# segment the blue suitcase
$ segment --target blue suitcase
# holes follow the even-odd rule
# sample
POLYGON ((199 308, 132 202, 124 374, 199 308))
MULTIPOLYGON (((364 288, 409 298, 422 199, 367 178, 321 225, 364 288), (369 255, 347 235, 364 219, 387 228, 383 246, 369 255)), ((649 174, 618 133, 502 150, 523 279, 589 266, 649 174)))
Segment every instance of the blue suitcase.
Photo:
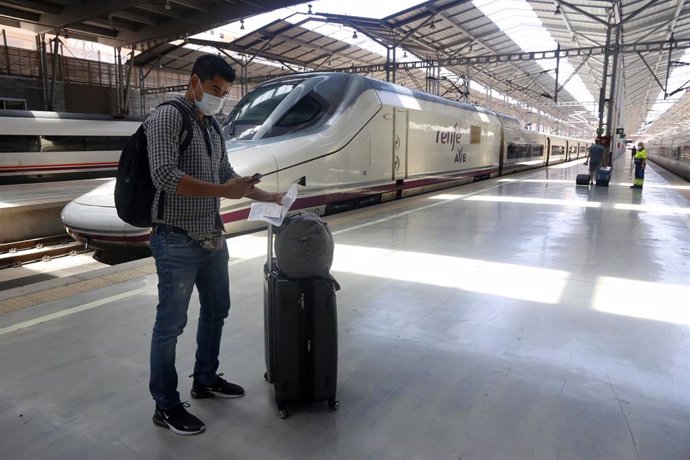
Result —
POLYGON ((611 173, 611 167, 605 166, 598 169, 596 180, 596 186, 608 186, 610 181, 611 173))

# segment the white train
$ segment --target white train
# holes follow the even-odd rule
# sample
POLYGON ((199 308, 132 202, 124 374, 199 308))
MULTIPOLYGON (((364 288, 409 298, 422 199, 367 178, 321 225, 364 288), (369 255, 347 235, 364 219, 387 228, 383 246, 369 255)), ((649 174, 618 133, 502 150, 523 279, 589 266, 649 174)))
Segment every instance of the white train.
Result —
POLYGON ((111 116, 35 111, 0 110, 0 185, 34 181, 80 179, 98 177, 114 177, 116 171, 120 153, 130 135, 135 132, 142 119, 118 119, 111 116))
POLYGON ((646 149, 648 153, 648 159, 670 171, 686 180, 690 181, 690 132, 684 132, 668 136, 656 138, 646 143, 646 149))
MULTIPOLYGON (((223 126, 230 161, 236 171, 246 176, 258 172, 264 174, 260 186, 265 190, 284 191, 301 176, 306 176, 306 187, 302 187, 293 209, 309 209, 325 214, 462 184, 476 180, 566 161, 585 156, 586 142, 524 130, 516 119, 467 104, 460 103, 357 75, 340 73, 311 73, 279 78, 258 86, 239 103, 223 126)), ((65 207, 62 214, 63 223, 71 236, 99 250, 134 250, 147 246, 149 229, 131 227, 118 219, 114 206, 114 180, 74 200, 65 207)), ((221 200, 221 212, 228 234, 247 230, 248 200, 221 200)))

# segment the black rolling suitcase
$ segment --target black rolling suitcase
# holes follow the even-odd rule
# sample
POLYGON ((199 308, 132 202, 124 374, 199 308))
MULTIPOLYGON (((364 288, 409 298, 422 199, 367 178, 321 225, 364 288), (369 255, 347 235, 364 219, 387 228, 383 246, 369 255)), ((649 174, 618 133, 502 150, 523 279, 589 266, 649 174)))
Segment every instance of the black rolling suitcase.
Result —
POLYGON ((589 174, 578 174, 576 177, 576 185, 589 185, 591 180, 591 175, 589 174))
POLYGON ((269 223, 267 263, 264 268, 264 308, 266 380, 273 384, 279 417, 284 419, 290 415, 290 407, 295 404, 326 402, 331 410, 337 410, 340 402, 336 400, 337 370, 337 309, 335 292, 339 287, 336 281, 330 278, 322 277, 288 278, 278 269, 273 253, 273 230, 269 223))

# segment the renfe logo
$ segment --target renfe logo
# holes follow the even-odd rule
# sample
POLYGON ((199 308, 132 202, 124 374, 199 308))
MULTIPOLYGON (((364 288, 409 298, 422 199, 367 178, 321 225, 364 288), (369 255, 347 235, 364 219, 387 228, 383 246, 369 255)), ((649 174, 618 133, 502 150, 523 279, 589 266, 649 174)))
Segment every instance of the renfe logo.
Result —
POLYGON ((462 133, 457 132, 457 128, 458 124, 456 123, 453 128, 452 132, 438 130, 436 133, 436 144, 451 144, 450 150, 453 151, 455 148, 456 143, 459 143, 462 137, 462 133))

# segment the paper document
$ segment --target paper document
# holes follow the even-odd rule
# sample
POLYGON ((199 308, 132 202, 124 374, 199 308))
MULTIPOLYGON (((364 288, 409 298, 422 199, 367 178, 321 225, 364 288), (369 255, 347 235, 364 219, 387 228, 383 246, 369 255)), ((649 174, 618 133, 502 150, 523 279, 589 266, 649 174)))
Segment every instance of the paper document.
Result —
POLYGON ((275 226, 280 226, 287 215, 290 208, 295 201, 297 196, 297 183, 292 185, 283 198, 283 204, 259 202, 252 203, 247 221, 254 221, 258 220, 266 222, 275 226))

